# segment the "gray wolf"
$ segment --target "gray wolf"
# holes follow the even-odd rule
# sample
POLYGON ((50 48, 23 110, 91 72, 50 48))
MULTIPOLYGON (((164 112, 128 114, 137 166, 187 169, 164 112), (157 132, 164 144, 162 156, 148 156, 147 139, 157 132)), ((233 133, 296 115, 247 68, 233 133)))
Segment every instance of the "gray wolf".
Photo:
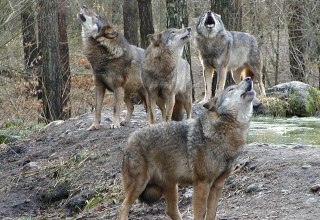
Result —
POLYGON ((159 33, 148 35, 150 43, 145 52, 145 55, 142 66, 142 72, 141 76, 143 84, 147 92, 147 101, 148 119, 151 124, 156 122, 155 108, 157 103, 162 113, 162 121, 178 120, 182 120, 183 116, 183 108, 186 110, 187 118, 191 118, 192 104, 192 86, 190 72, 190 66, 187 61, 181 58, 184 46, 190 39, 191 28, 187 28, 179 29, 171 28, 159 33))
POLYGON ((212 95, 212 82, 214 71, 216 70, 218 79, 216 89, 216 94, 218 94, 224 89, 228 70, 232 71, 232 75, 235 82, 238 83, 245 77, 250 76, 255 80, 257 80, 261 95, 265 96, 265 88, 262 79, 262 57, 256 38, 248 33, 231 31, 226 30, 220 16, 210 11, 199 16, 196 23, 196 31, 195 42, 199 51, 200 58, 203 68, 203 73, 205 84, 205 95, 202 102, 207 101, 212 95))
POLYGON ((105 21, 91 10, 83 6, 78 16, 78 17, 82 24, 82 36, 84 47, 84 51, 87 58, 92 67, 93 73, 93 77, 95 88, 95 110, 93 123, 88 130, 100 129, 101 113, 103 100, 106 88, 114 93, 114 113, 112 121, 111 128, 120 128, 120 115, 123 101, 125 102, 127 109, 127 114, 125 120, 121 124, 129 123, 134 107, 133 103, 131 102, 130 95, 133 93, 137 94, 145 102, 145 90, 142 83, 140 75, 141 75, 142 60, 144 56, 144 50, 128 43, 124 36, 111 25, 105 21))
POLYGON ((194 190, 193 197, 193 205, 194 219, 215 219, 217 205, 225 180, 232 170, 233 162, 245 144, 253 107, 252 102, 255 95, 252 79, 248 77, 238 84, 227 88, 217 97, 213 97, 203 106, 207 109, 196 118, 178 122, 174 121, 150 125, 132 133, 124 150, 122 169, 122 178, 125 195, 120 212, 120 220, 128 219, 128 214, 133 203, 137 198, 148 203, 156 202, 163 194, 167 204, 167 214, 171 219, 178 220, 182 219, 178 209, 178 184, 193 185, 194 190))

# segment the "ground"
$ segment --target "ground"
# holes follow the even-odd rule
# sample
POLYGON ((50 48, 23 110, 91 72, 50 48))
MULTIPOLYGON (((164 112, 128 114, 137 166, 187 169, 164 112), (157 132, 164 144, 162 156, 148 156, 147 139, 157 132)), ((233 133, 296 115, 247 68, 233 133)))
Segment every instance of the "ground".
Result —
MULTIPOLYGON (((56 122, 49 125, 40 132, 36 133, 21 141, 9 145, 2 144, 0 150, 0 219, 116 219, 123 196, 121 185, 121 165, 123 149, 129 134, 133 131, 146 125, 146 115, 142 105, 137 105, 133 117, 132 124, 118 129, 109 129, 110 121, 112 112, 110 108, 105 109, 102 129, 97 131, 86 131, 92 121, 92 114, 85 114, 64 122, 56 122)), ((249 143, 237 160, 233 174, 228 178, 218 205, 217 218, 226 220, 243 219, 319 219, 320 189, 320 148, 297 145, 286 145, 276 146, 263 143, 249 143)), ((162 199, 160 202, 152 206, 141 204, 137 201, 130 213, 130 219, 168 219, 165 214, 165 203, 162 199)), ((181 186, 179 192, 179 207, 184 219, 192 219, 192 208, 191 204, 192 188, 181 186)), ((202 111, 202 107, 194 103, 194 117, 202 111)))

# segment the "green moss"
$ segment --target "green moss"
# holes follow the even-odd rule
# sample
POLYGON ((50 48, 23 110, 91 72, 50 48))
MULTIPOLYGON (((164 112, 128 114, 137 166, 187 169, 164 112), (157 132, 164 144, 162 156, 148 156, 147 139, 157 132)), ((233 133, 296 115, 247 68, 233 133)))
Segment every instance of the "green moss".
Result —
POLYGON ((289 104, 285 101, 275 97, 266 97, 260 100, 263 106, 265 115, 269 115, 275 117, 285 117, 287 113, 289 110, 289 104))
POLYGON ((303 95, 302 97, 301 94, 295 91, 291 91, 289 94, 289 97, 287 101, 289 105, 289 110, 288 114, 289 116, 293 115, 300 116, 310 116, 306 111, 305 106, 306 100, 303 99, 303 95))
POLYGON ((289 96, 288 102, 289 104, 289 108, 291 112, 292 115, 294 115, 306 117, 313 116, 316 111, 320 109, 320 91, 313 87, 308 88, 309 95, 306 101, 300 93, 296 92, 292 92, 289 96))
POLYGON ((307 109, 306 109, 310 116, 314 115, 315 112, 319 110, 320 110, 320 91, 317 89, 313 87, 310 87, 309 90, 310 97, 308 98, 307 109))

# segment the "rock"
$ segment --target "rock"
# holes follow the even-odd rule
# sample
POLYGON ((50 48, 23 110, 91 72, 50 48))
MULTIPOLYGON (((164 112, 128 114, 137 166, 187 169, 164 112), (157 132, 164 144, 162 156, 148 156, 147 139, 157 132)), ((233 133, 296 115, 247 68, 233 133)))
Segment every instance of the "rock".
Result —
POLYGON ((40 199, 43 204, 47 205, 55 202, 64 199, 68 198, 70 189, 70 184, 67 182, 62 182, 55 186, 50 186, 46 189, 45 189, 41 192, 40 193, 40 199))
POLYGON ((311 192, 315 192, 319 191, 320 193, 320 183, 313 185, 310 189, 311 192))
POLYGON ((38 164, 35 162, 30 162, 26 164, 22 167, 21 171, 24 172, 37 169, 39 168, 38 164))
POLYGON ((311 165, 307 164, 304 165, 300 167, 303 169, 308 169, 312 167, 311 165))
POLYGON ((259 188, 257 184, 254 183, 250 185, 245 189, 246 194, 247 193, 257 192, 259 188))
POLYGON ((44 130, 49 130, 56 126, 61 124, 64 123, 64 120, 55 120, 57 121, 53 121, 51 122, 42 129, 44 130))
POLYGON ((319 104, 320 96, 320 91, 313 87, 307 84, 297 81, 292 81, 285 83, 279 84, 267 89, 266 92, 267 97, 263 97, 260 99, 261 103, 257 108, 254 108, 254 113, 259 114, 277 116, 299 116, 304 117, 311 116, 315 115, 317 110, 320 108, 319 104))

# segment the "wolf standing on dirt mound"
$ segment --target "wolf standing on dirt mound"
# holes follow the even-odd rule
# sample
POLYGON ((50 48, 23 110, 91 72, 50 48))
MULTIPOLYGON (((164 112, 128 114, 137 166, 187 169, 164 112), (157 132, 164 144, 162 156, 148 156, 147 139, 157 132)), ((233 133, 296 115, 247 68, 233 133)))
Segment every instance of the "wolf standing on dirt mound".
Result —
POLYGON ((184 46, 190 39, 191 28, 186 28, 180 29, 170 28, 160 33, 147 35, 150 40, 150 44, 145 52, 145 57, 143 61, 143 65, 141 77, 147 92, 147 101, 148 119, 151 124, 156 122, 156 116, 155 109, 157 103, 162 113, 162 121, 179 120, 183 120, 183 108, 186 110, 187 118, 191 118, 192 104, 192 85, 190 73, 190 66, 187 61, 181 58, 184 46))
POLYGON ((231 70, 234 81, 238 83, 245 77, 250 76, 255 80, 257 80, 260 91, 260 95, 265 95, 265 88, 262 79, 262 56, 255 37, 247 33, 231 31, 226 30, 222 21, 219 15, 210 11, 203 14, 197 19, 195 42, 200 53, 200 58, 203 68, 203 73, 205 84, 205 96, 202 102, 207 101, 212 95, 212 80, 215 69, 217 73, 217 79, 216 93, 217 95, 224 89, 228 70, 231 70))
POLYGON ((194 190, 193 197, 194 220, 207 219, 215 219, 217 205, 225 180, 232 171, 233 162, 245 144, 250 120, 252 113, 252 101, 255 95, 251 78, 247 77, 240 83, 227 88, 217 97, 213 98, 203 106, 209 110, 203 112, 198 118, 177 122, 161 123, 145 127, 133 133, 128 140, 128 144, 124 150, 122 169, 122 177, 125 196, 120 212, 120 220, 128 219, 129 210, 137 198, 148 203, 156 202, 163 194, 167 204, 167 215, 173 220, 182 220, 178 207, 178 184, 186 184, 193 185, 194 190))
POLYGON ((95 90, 95 106, 94 119, 93 123, 88 130, 100 129, 101 113, 104 95, 107 88, 110 91, 114 92, 114 113, 112 121, 111 128, 120 128, 120 117, 122 102, 124 101, 127 107, 127 114, 125 120, 121 123, 129 123, 134 107, 129 96, 133 93, 138 94, 145 101, 145 90, 142 83, 140 75, 141 75, 142 60, 144 56, 144 50, 129 44, 122 34, 116 30, 109 24, 100 19, 99 16, 89 9, 83 6, 78 16, 82 23, 82 35, 85 54, 92 67, 95 90))

